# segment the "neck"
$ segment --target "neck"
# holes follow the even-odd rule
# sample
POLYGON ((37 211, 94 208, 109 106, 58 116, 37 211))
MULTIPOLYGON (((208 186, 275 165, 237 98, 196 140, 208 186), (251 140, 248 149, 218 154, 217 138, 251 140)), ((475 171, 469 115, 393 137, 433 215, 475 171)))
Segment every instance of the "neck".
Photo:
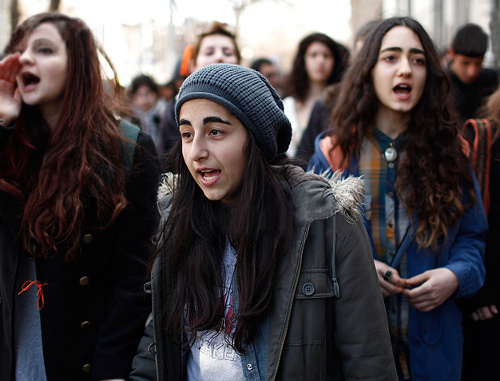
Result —
POLYGON ((45 119, 49 126, 52 133, 54 133, 57 127, 61 112, 61 108, 59 104, 58 106, 52 106, 40 107, 40 111, 43 118, 45 119))
POLYGON ((322 95, 324 90, 326 86, 324 83, 315 83, 311 82, 308 89, 306 99, 318 98, 322 95))
POLYGON ((388 111, 384 109, 379 109, 375 117, 375 123, 378 129, 391 138, 396 139, 402 132, 406 131, 411 115, 410 113, 401 113, 388 111))

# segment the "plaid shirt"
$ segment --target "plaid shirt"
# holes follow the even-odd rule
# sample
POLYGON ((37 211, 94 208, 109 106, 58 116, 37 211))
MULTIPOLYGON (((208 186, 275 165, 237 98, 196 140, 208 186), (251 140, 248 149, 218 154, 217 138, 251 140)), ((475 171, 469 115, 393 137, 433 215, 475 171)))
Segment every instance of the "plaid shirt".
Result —
MULTIPOLYGON (((405 207, 399 200, 395 186, 397 163, 402 154, 398 151, 398 157, 395 161, 389 162, 384 158, 384 153, 387 148, 395 144, 394 140, 376 128, 366 131, 366 137, 362 142, 359 163, 359 172, 365 180, 366 197, 364 206, 371 231, 377 257, 379 261, 390 264, 405 233, 409 223, 405 207)), ((409 304, 407 298, 400 294, 396 294, 385 299, 393 349, 398 369, 405 380, 409 379, 408 332, 408 318, 409 304)), ((399 275, 403 278, 407 278, 407 259, 405 254, 397 268, 399 275)))

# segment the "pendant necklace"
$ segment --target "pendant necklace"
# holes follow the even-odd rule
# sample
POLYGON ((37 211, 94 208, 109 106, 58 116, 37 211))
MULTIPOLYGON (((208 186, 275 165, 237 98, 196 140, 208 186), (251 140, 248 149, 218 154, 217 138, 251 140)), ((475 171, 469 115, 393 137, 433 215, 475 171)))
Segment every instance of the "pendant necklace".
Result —
POLYGON ((394 146, 395 141, 392 141, 388 147, 384 152, 384 156, 387 162, 392 162, 396 160, 398 155, 398 153, 395 147, 394 146))

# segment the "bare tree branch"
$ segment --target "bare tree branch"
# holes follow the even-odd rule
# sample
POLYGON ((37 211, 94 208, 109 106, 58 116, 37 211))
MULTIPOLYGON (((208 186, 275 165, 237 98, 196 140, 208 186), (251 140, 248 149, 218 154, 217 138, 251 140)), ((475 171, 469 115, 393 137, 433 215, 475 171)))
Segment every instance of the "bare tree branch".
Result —
POLYGON ((18 25, 19 19, 20 17, 19 4, 18 0, 11 0, 10 14, 11 30, 14 31, 18 25))
POLYGON ((287 0, 228 0, 232 7, 234 12, 236 21, 235 25, 235 29, 238 33, 239 29, 240 18, 243 12, 250 6, 258 3, 262 3, 268 1, 273 1, 276 3, 281 3, 289 5, 291 3, 287 0))
POLYGON ((49 11, 59 12, 60 6, 61 0, 51 0, 50 2, 49 11))

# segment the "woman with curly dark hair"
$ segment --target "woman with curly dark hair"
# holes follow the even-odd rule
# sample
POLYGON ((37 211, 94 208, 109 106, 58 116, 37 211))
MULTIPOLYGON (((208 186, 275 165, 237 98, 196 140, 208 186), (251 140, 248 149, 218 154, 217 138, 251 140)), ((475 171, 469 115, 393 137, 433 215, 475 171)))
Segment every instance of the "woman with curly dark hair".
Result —
MULTIPOLYGON (((56 13, 42 13, 29 18, 15 30, 6 48, 7 57, 0 62, 0 272, 1 313, 0 318, 0 380, 99 380, 127 378, 133 356, 149 310, 142 286, 146 272, 147 255, 157 221, 154 205, 159 177, 159 165, 152 140, 136 127, 117 118, 124 111, 119 95, 106 87, 101 64, 110 63, 95 42, 92 32, 83 21, 56 13)), ((116 77, 109 82, 119 89, 116 77)))
POLYGON ((292 141, 287 152, 289 157, 295 157, 303 134, 307 126, 314 104, 323 94, 328 85, 339 82, 348 64, 349 54, 347 48, 322 33, 314 33, 307 36, 299 43, 298 50, 294 59, 292 70, 287 79, 285 88, 287 95, 284 99, 285 112, 292 125, 292 141))
POLYGON ((343 79, 338 100, 332 116, 332 129, 317 138, 315 154, 309 165, 318 172, 331 170, 363 176, 368 195, 365 200, 366 222, 374 248, 375 264, 386 305, 395 357, 400 379, 422 380, 426 379, 459 380, 463 340, 461 329, 461 315, 455 299, 473 295, 484 282, 484 239, 487 226, 477 186, 469 165, 466 146, 450 104, 449 82, 441 67, 435 46, 423 27, 411 17, 386 19, 371 33, 343 79))

